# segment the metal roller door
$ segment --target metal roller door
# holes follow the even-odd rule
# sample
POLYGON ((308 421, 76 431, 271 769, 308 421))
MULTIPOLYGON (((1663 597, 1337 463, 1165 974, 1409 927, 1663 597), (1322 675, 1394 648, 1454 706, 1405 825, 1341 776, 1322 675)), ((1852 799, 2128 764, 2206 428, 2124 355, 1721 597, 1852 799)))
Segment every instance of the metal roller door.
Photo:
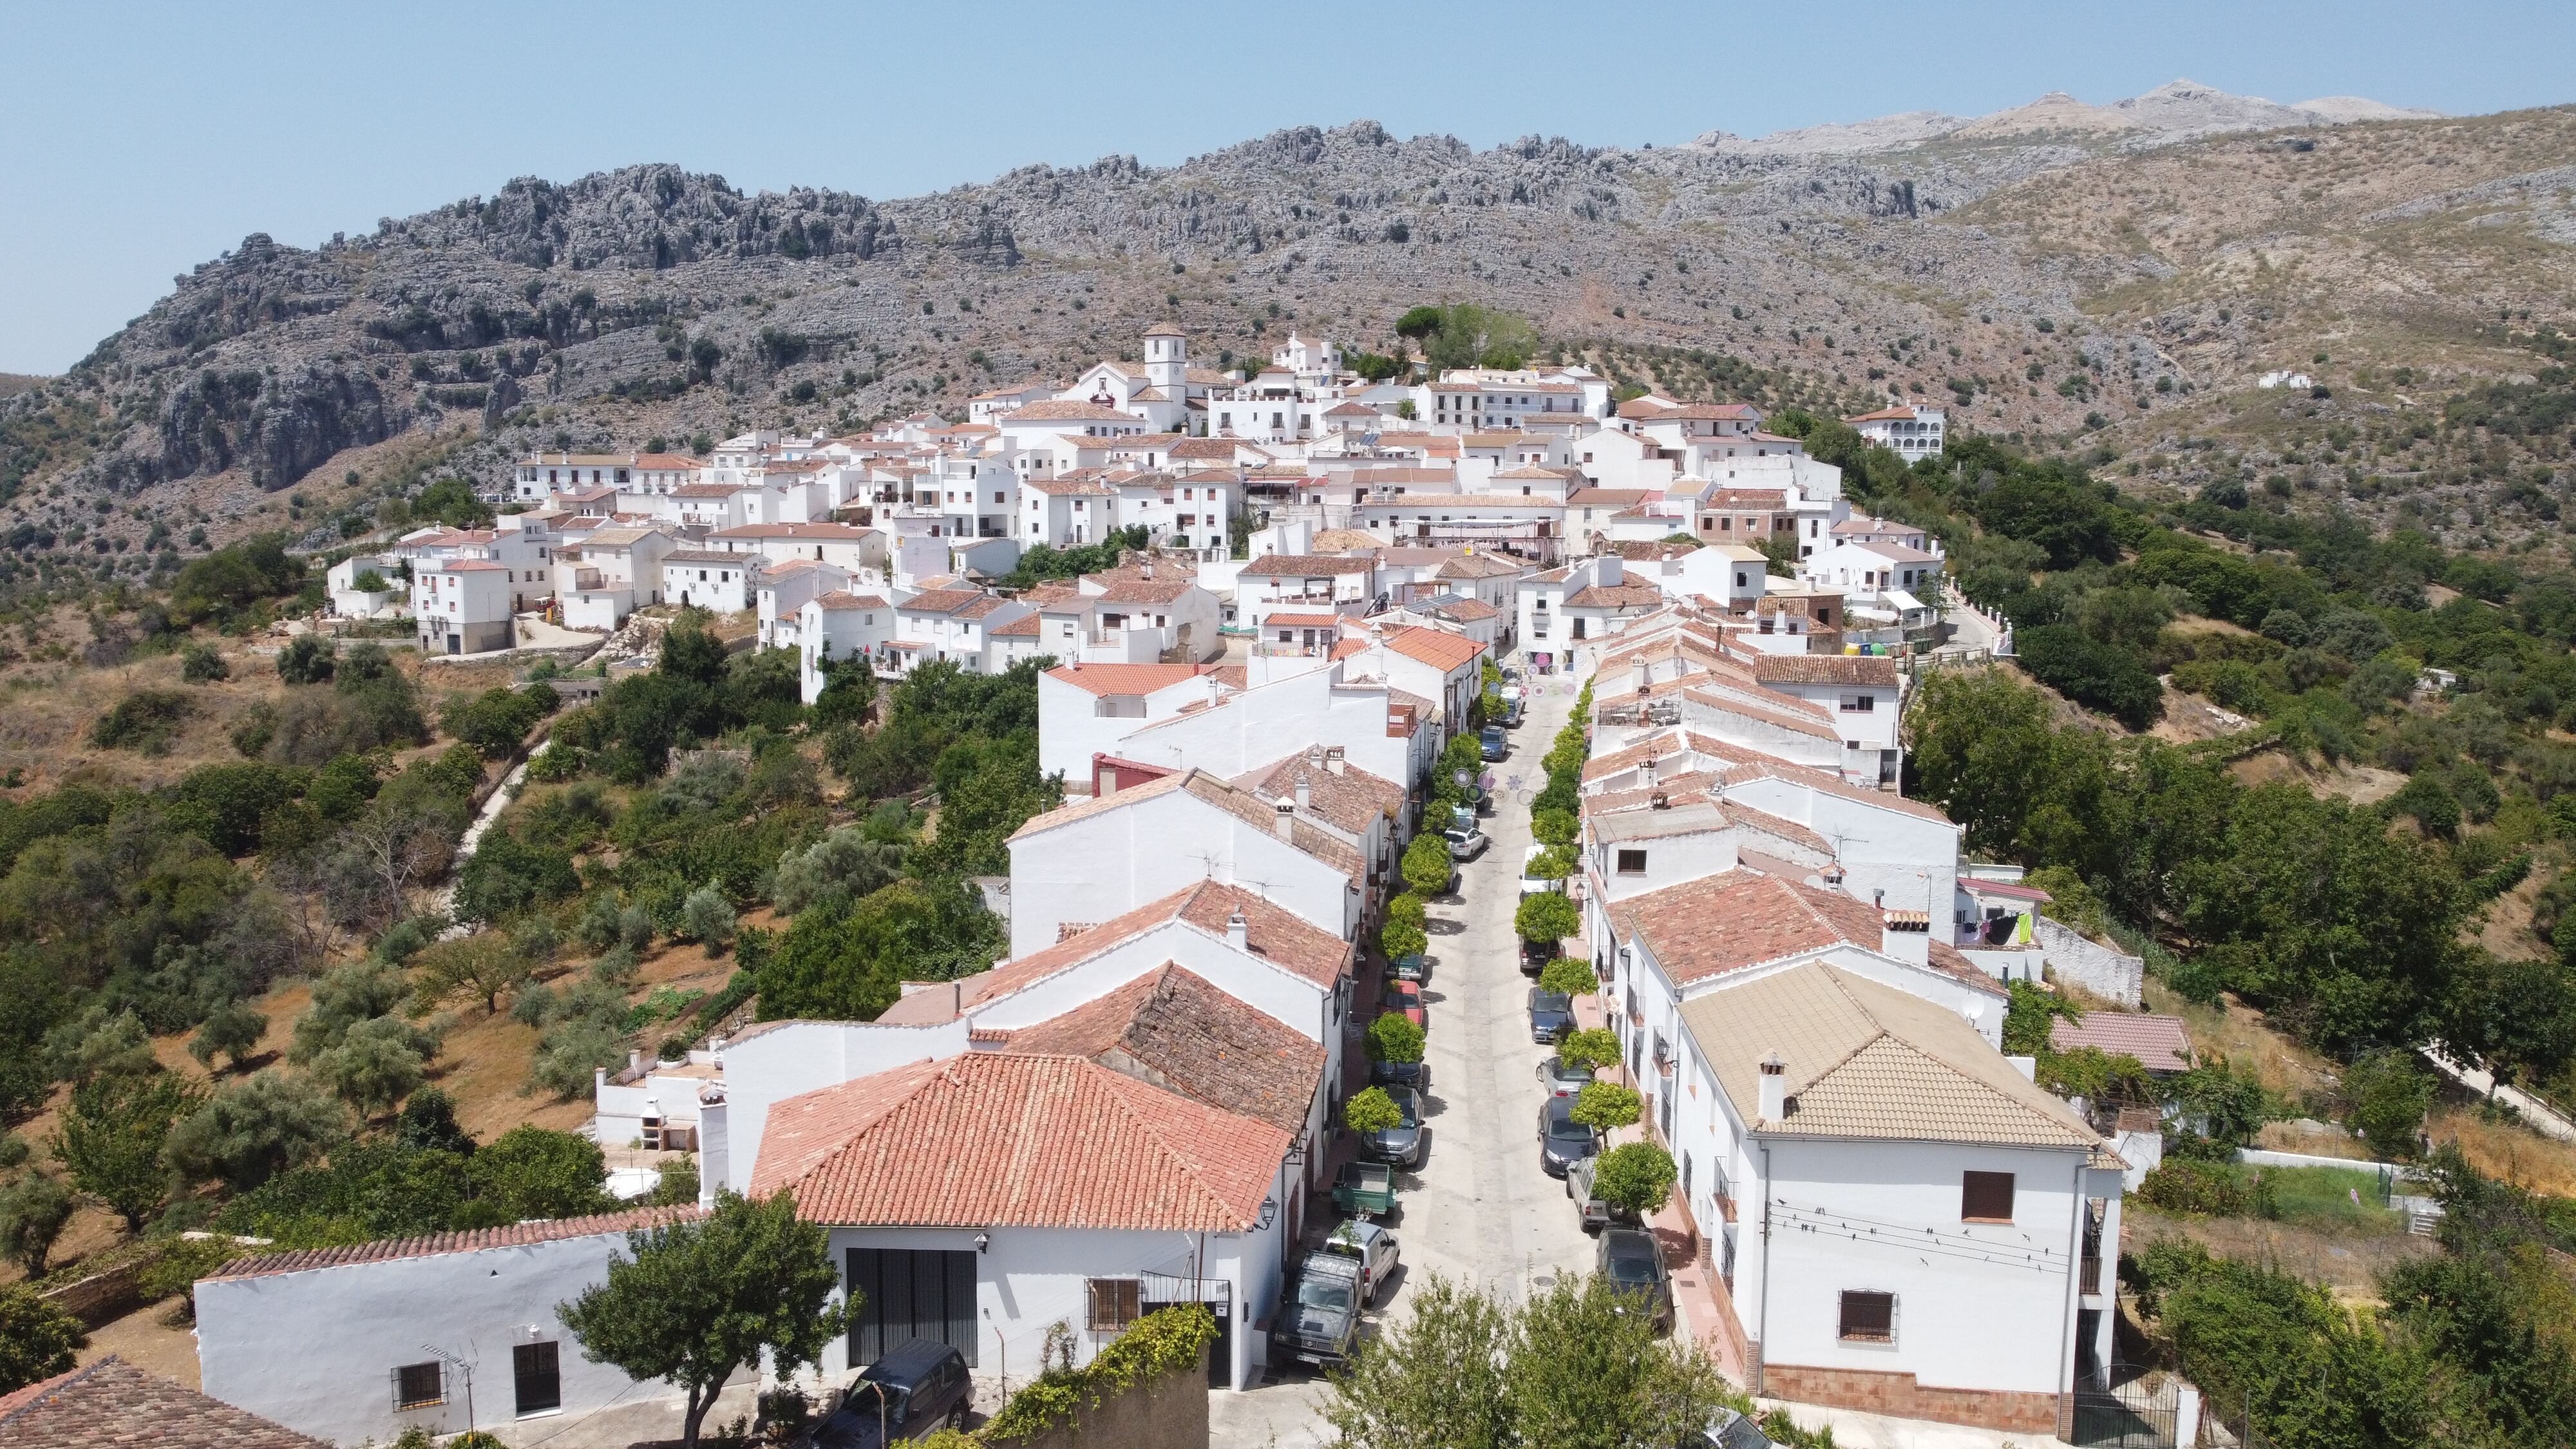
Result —
POLYGON ((849 1364, 855 1369, 875 1362, 884 1352, 918 1337, 956 1347, 970 1367, 977 1365, 976 1254, 968 1252, 852 1248, 848 1250, 846 1281, 861 1297, 861 1312, 850 1333, 849 1364))

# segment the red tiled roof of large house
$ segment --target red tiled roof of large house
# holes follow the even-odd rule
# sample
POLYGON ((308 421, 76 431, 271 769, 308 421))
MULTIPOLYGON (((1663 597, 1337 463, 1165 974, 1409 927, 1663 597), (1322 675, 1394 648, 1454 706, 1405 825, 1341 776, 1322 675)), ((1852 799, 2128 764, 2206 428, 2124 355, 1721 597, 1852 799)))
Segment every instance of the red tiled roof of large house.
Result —
POLYGON ((646 453, 635 456, 633 466, 644 469, 666 471, 700 469, 706 466, 703 461, 686 455, 663 453, 646 453))
POLYGON ((98 1361, 0 1395, 0 1443, 15 1449, 131 1449, 144 1445, 168 1445, 186 1449, 327 1449, 323 1442, 131 1365, 111 1353, 98 1361))
POLYGON ((845 590, 833 590, 819 596, 815 602, 826 612, 836 611, 886 608, 888 602, 881 596, 873 594, 860 594, 845 590))
POLYGON ((994 638, 1038 637, 1043 620, 1040 614, 1032 612, 990 631, 994 638))
MULTIPOLYGON (((1605 904, 1616 934, 1624 940, 1641 936, 1677 987, 1730 972, 1844 945, 1882 951, 1886 913, 1837 891, 1779 877, 1736 870, 1605 904)), ((2003 995, 2003 988, 1956 949, 1936 938, 1929 943, 1931 967, 1990 995, 2003 995)))
POLYGON ((915 595, 898 606, 901 612, 940 615, 956 614, 983 599, 992 598, 979 590, 963 588, 929 590, 915 595))
POLYGON ((1253 1229, 1293 1136, 1271 1123, 1202 1105, 1078 1057, 974 1051, 947 1060, 914 1064, 778 1102, 769 1111, 752 1186, 755 1197, 789 1189, 807 1221, 860 1225, 1086 1228, 1186 1232, 1239 1232, 1253 1229))
POLYGON ((1842 421, 1852 424, 1876 421, 1912 421, 1918 417, 1918 410, 1910 405, 1894 405, 1859 415, 1845 417, 1842 421))
POLYGON ((1015 1053, 1080 1056, 1221 1111, 1257 1119, 1293 1133, 1304 1127, 1328 1057, 1323 1045, 1183 967, 1169 962, 1125 985, 1039 1025, 989 1034, 1015 1053))
POLYGON ((1112 581, 1096 596, 1107 602, 1129 604, 1171 604, 1197 585, 1194 577, 1151 579, 1120 579, 1112 581))
POLYGON ((1293 800, 1301 783, 1307 786, 1309 808, 1337 828, 1355 834, 1363 833, 1373 821, 1401 808, 1406 791, 1395 782, 1346 764, 1337 772, 1315 751, 1302 751, 1234 778, 1233 784, 1269 801, 1293 800))
POLYGON ((1248 561, 1240 571, 1243 576, 1319 576, 1370 572, 1378 565, 1373 557, 1348 557, 1333 555, 1272 554, 1248 561))
POLYGON ((734 526, 712 532, 711 538, 777 538, 856 541, 874 535, 877 530, 861 526, 828 522, 778 522, 734 526))
POLYGON ((1893 657, 1884 656, 1756 653, 1746 660, 1754 677, 1766 684, 1787 683, 1896 687, 1901 679, 1893 657))
POLYGON ((1200 676, 1206 672, 1204 666, 1189 664, 1106 663, 1095 664, 1076 663, 1047 670, 1049 676, 1099 696, 1132 696, 1147 695, 1200 676))
POLYGON ((226 1262, 208 1276, 216 1280, 257 1277, 400 1259, 435 1256, 539 1244, 576 1238, 654 1228, 697 1218, 702 1212, 695 1205, 639 1208, 572 1218, 531 1220, 499 1227, 458 1231, 348 1245, 253 1255, 226 1262))
POLYGON ((1397 630, 1386 638, 1387 647, 1402 655, 1446 672, 1457 670, 1486 652, 1486 646, 1474 640, 1438 629, 1416 627, 1397 630))

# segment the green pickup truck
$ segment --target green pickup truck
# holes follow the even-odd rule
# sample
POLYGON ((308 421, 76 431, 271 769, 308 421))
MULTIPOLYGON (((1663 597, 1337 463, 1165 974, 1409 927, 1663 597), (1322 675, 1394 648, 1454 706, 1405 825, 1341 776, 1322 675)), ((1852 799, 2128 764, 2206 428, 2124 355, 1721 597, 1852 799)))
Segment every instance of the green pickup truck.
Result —
POLYGON ((1354 1162, 1342 1166, 1332 1191, 1332 1200, 1336 1207, 1349 1216, 1375 1218, 1393 1213, 1397 1207, 1392 1168, 1383 1165, 1354 1162))

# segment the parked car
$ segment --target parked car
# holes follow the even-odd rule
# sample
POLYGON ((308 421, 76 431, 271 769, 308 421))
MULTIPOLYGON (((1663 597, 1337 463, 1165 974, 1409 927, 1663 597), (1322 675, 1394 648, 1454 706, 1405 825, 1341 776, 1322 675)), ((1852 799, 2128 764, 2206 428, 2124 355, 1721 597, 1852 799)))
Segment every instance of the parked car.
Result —
POLYGON ((1592 1068, 1565 1064, 1560 1056, 1551 1055, 1538 1065, 1538 1078, 1552 1096, 1572 1097, 1596 1079, 1592 1068))
POLYGON ((1573 1097, 1552 1097, 1542 1103, 1538 1111, 1537 1126, 1543 1169, 1551 1176, 1562 1178, 1574 1163, 1594 1156, 1599 1150, 1598 1135, 1594 1129, 1572 1119, 1573 1097))
POLYGON ((917 1337, 882 1355, 856 1378, 841 1405, 814 1436, 821 1449, 868 1449, 926 1437, 942 1427, 963 1429, 972 1387, 967 1367, 956 1347, 917 1337))
POLYGON ((1419 1093, 1427 1093, 1430 1074, 1427 1062, 1407 1063, 1375 1062, 1370 1065, 1369 1084, 1384 1087, 1405 1086, 1419 1093))
POLYGON ((1400 981, 1417 983, 1426 980, 1429 972, 1428 958, 1420 954, 1409 954, 1394 958, 1391 965, 1396 977, 1400 981))
POLYGON ((1524 975, 1537 976, 1548 963, 1559 957, 1558 943, 1553 941, 1531 941, 1523 940, 1521 948, 1521 969, 1524 975))
POLYGON ((1401 1124, 1395 1128, 1375 1130, 1365 1135, 1360 1146, 1361 1154, 1370 1160, 1410 1170, 1420 1166, 1425 1146, 1420 1098, 1412 1089, 1402 1086, 1390 1086, 1383 1089, 1402 1115, 1401 1124))
POLYGON ((1526 701, 1518 692, 1506 693, 1506 712, 1504 721, 1507 727, 1517 729, 1524 721, 1526 714, 1526 701))
POLYGON ((1773 1449, 1774 1443, 1753 1418, 1730 1408, 1718 1408, 1706 1427, 1685 1437, 1678 1449, 1773 1449))
POLYGON ((1365 1298, 1361 1259, 1345 1254, 1322 1252, 1307 1255, 1283 1290, 1282 1304, 1274 1319, 1273 1344, 1283 1355, 1328 1368, 1346 1362, 1358 1345, 1365 1298))
POLYGON ((1479 857, 1490 846, 1490 839, 1479 829, 1471 826, 1464 828, 1452 827, 1443 832, 1453 861, 1468 861, 1479 857))
POLYGON ((1392 1170, 1384 1165, 1349 1161, 1340 1168, 1332 1193, 1332 1200, 1336 1208, 1349 1216, 1373 1218, 1394 1212, 1397 1205, 1392 1170))
POLYGON ((1449 829, 1473 830, 1478 828, 1479 822, 1478 812, 1472 804, 1455 804, 1450 807, 1448 823, 1444 828, 1444 832, 1449 829))
MULTIPOLYGON (((1596 1273, 1606 1278, 1625 1296, 1633 1294, 1640 1300, 1633 1307, 1650 1314, 1657 1332, 1669 1332, 1673 1315, 1671 1288, 1660 1245, 1651 1232, 1632 1228, 1610 1228, 1601 1234, 1596 1251, 1596 1273)), ((1625 1304, 1621 1311, 1631 1311, 1625 1304)))
POLYGON ((1561 891, 1561 880, 1536 876, 1531 868, 1550 847, 1535 843, 1525 848, 1519 882, 1519 896, 1526 898, 1536 893, 1561 891))
POLYGON ((1636 1226, 1637 1220, 1634 1214, 1614 1207, 1595 1196, 1593 1190, 1599 1158, 1587 1158, 1572 1165, 1566 1174, 1567 1194, 1576 1204, 1581 1227, 1588 1233, 1596 1233, 1614 1224, 1636 1226))
POLYGON ((1533 1042, 1552 1045, 1576 1028, 1569 995, 1532 987, 1528 997, 1528 1008, 1533 1042))
POLYGON ((1418 983, 1397 980, 1385 982, 1380 1003, 1385 1010, 1400 1012, 1417 1025, 1427 1027, 1427 1017, 1418 983))
POLYGON ((1480 733, 1480 757, 1487 762, 1496 762, 1505 759, 1508 753, 1508 738, 1505 728, 1497 723, 1484 726, 1480 733))
POLYGON ((1360 1266, 1361 1304, 1374 1305, 1386 1283, 1392 1278, 1400 1263, 1400 1244, 1394 1232, 1370 1221, 1353 1219, 1344 1221, 1319 1249, 1320 1253, 1337 1255, 1351 1259, 1360 1266))

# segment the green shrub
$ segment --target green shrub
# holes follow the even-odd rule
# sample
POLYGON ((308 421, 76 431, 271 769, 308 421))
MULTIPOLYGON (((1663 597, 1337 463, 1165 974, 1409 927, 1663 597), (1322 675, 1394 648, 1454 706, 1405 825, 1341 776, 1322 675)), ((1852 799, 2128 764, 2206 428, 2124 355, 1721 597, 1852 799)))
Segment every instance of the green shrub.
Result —
POLYGON ((1190 1304, 1161 1310, 1140 1317, 1082 1368, 1069 1370, 1051 1367, 1019 1391, 986 1424, 981 1436, 987 1443, 1002 1444, 1032 1439, 1061 1422, 1074 1418, 1139 1384, 1169 1374, 1196 1371, 1217 1329, 1205 1305, 1190 1304))
POLYGON ((182 677, 185 682, 194 684, 220 681, 229 678, 229 666, 220 652, 211 646, 203 643, 190 643, 182 649, 182 677))
POLYGON ((1365 1036, 1365 1049, 1372 1062, 1410 1064, 1422 1061, 1426 1037, 1425 1029, 1399 1012, 1387 1012, 1372 1020, 1365 1036))
POLYGON ((102 749, 132 749, 145 754, 165 753, 179 728, 197 712, 189 696, 176 691, 144 689, 127 696, 94 723, 91 732, 92 742, 102 749))
POLYGON ((1570 997, 1586 995, 1599 989, 1599 981, 1589 962, 1569 957, 1560 957, 1548 963, 1542 970, 1537 984, 1542 990, 1561 993, 1570 997))

